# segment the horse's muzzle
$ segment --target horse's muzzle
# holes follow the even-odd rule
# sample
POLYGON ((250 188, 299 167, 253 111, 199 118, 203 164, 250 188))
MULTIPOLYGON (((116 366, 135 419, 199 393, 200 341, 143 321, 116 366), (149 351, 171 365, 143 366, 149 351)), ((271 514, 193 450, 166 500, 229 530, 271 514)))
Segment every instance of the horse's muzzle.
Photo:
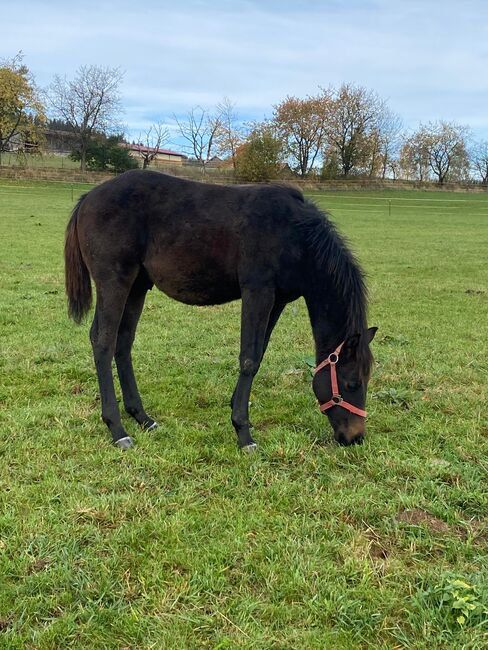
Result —
POLYGON ((343 446, 346 446, 362 444, 364 441, 365 435, 365 431, 347 432, 342 431, 338 430, 340 431, 335 432, 335 438, 338 443, 343 446))
POLYGON ((348 447, 351 445, 362 445, 364 441, 364 433, 360 433, 352 438, 348 438, 340 433, 336 438, 337 442, 344 447, 348 447))

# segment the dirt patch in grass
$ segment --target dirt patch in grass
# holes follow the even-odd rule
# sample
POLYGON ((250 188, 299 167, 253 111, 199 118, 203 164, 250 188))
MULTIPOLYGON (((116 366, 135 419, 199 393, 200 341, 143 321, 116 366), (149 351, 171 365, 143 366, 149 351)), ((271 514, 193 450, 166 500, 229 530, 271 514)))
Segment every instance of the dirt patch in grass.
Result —
POLYGON ((395 516, 396 521, 416 526, 424 525, 426 527, 432 532, 440 534, 447 534, 451 532, 451 530, 448 524, 431 514, 421 509, 414 509, 403 511, 395 516))
POLYGON ((372 541, 369 548, 369 553, 370 557, 374 560, 378 560, 380 561, 385 560, 390 556, 390 551, 386 548, 380 543, 376 541, 372 541))
POLYGON ((444 521, 422 509, 413 509, 398 513, 395 517, 395 521, 414 526, 424 526, 432 533, 444 535, 449 534, 456 536, 464 541, 471 535, 475 544, 486 544, 488 541, 488 523, 484 520, 472 521, 461 526, 450 526, 444 521))
POLYGON ((0 631, 6 630, 10 625, 11 624, 11 620, 7 618, 0 618, 0 631))
POLYGON ((43 571, 48 569, 51 563, 51 561, 47 559, 37 559, 30 567, 28 573, 31 574, 35 574, 43 571))

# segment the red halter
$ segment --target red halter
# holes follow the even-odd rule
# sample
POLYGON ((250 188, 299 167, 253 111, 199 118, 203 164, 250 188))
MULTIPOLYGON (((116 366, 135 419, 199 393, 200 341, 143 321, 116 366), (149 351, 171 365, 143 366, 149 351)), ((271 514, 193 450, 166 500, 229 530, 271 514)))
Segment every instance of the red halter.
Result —
POLYGON ((339 355, 344 344, 344 341, 331 354, 315 368, 314 373, 315 374, 327 366, 330 366, 330 371, 332 391, 332 396, 330 400, 324 404, 320 404, 319 409, 323 412, 335 406, 339 406, 359 416, 363 417, 367 417, 367 412, 345 401, 342 397, 339 391, 338 380, 337 376, 336 365, 339 359, 339 355))

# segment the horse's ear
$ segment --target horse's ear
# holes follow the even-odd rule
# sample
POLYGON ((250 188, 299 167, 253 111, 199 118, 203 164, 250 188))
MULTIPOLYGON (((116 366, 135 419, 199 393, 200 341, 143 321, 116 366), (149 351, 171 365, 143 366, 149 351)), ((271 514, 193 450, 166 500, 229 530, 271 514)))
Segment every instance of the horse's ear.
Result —
POLYGON ((367 344, 371 343, 378 329, 377 327, 372 327, 366 330, 365 330, 363 334, 358 333, 350 336, 345 340, 343 348, 347 356, 353 356, 360 343, 360 339, 364 336, 367 344))
POLYGON ((378 327, 371 327, 367 330, 366 329, 366 334, 368 345, 373 339, 378 329, 378 327))

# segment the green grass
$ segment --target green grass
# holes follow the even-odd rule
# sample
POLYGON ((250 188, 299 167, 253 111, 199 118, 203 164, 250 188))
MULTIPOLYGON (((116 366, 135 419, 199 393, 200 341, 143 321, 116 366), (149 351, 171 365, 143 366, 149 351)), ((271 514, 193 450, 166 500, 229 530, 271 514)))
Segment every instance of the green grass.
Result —
POLYGON ((381 327, 373 344, 376 363, 369 394, 369 436, 363 447, 338 448, 314 401, 306 359, 314 352, 304 303, 290 304, 278 325, 252 392, 252 415, 260 452, 250 457, 237 452, 227 404, 236 379, 239 330, 239 303, 204 309, 177 304, 155 290, 149 294, 135 344, 135 367, 147 409, 162 425, 155 433, 143 433, 128 419, 124 420, 138 447, 126 454, 112 447, 99 413, 99 403, 86 326, 77 327, 67 320, 63 287, 62 246, 65 225, 72 205, 71 185, 0 181, 0 648, 17 649, 300 649, 480 649, 488 646, 488 480, 488 328, 488 201, 485 195, 394 192, 314 194, 314 199, 329 210, 351 242, 370 278, 370 324, 381 327))
POLYGON ((69 169, 80 170, 80 161, 73 161, 68 155, 59 155, 46 153, 42 154, 28 154, 1 152, 0 164, 7 166, 26 168, 69 169))

